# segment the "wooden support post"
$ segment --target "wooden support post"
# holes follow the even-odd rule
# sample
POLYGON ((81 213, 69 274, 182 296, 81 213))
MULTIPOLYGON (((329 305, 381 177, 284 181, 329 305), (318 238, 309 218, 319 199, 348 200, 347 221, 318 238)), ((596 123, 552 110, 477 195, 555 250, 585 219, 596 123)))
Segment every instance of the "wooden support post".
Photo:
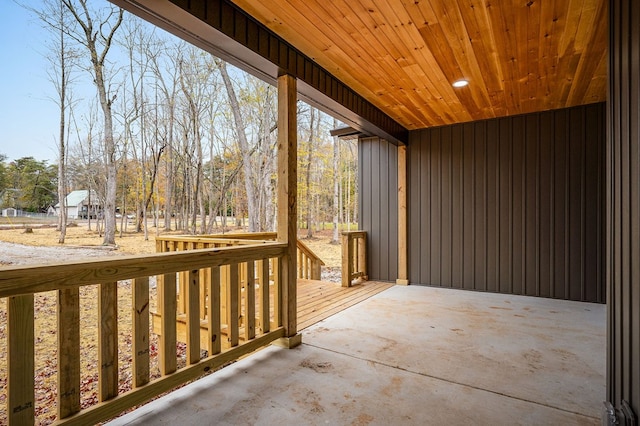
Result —
POLYGON ((342 264, 342 287, 351 287, 352 276, 353 272, 353 264, 351 247, 352 241, 348 233, 343 233, 341 237, 342 264))
POLYGON ((7 344, 8 348, 7 367, 8 371, 7 384, 7 418, 9 424, 22 425, 30 425, 35 424, 34 359, 34 295, 26 295, 9 297, 7 303, 7 344))
POLYGON ((117 282, 101 283, 99 290, 99 309, 100 313, 99 322, 99 351, 98 355, 99 369, 99 400, 104 401, 108 400, 118 395, 118 345, 117 309, 117 282))
POLYGON ((398 276, 396 283, 400 285, 409 285, 408 274, 408 240, 407 217, 407 174, 406 151, 406 146, 399 146, 398 149, 398 213, 398 276))
POLYGON ((148 383, 150 379, 149 329, 149 277, 141 277, 133 280, 132 289, 132 316, 133 328, 132 363, 133 387, 139 387, 148 383))
POLYGON ((177 308, 176 289, 176 273, 171 273, 158 277, 158 304, 160 311, 162 321, 160 338, 160 353, 159 351, 161 375, 166 375, 174 373, 177 368, 177 357, 176 346, 177 342, 176 327, 176 312, 177 308))
POLYGON ((363 233, 353 244, 357 244, 357 270, 356 272, 360 273, 360 280, 368 280, 367 250, 367 233, 363 233))
POLYGON ((296 337, 297 331, 297 270, 296 266, 297 254, 297 94, 296 77, 284 74, 278 77, 278 187, 278 217, 277 240, 288 244, 287 252, 281 261, 283 268, 280 275, 282 282, 281 300, 282 304, 282 321, 287 342, 283 345, 290 347, 297 345, 300 339, 296 337))
POLYGON ((58 311, 57 326, 58 366, 57 376, 58 380, 58 394, 57 399, 58 419, 63 419, 80 411, 81 407, 80 402, 80 322, 79 287, 58 291, 58 311))

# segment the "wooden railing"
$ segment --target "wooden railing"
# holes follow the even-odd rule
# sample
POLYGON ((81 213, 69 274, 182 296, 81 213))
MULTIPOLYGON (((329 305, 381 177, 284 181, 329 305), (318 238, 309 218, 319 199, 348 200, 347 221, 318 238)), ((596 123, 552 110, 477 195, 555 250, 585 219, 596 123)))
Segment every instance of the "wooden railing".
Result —
MULTIPOLYGON (((196 236, 161 236, 156 238, 156 252, 163 252, 206 247, 219 247, 244 244, 248 244, 247 241, 257 240, 268 241, 275 241, 277 237, 276 233, 272 232, 263 232, 261 233, 248 233, 216 234, 196 236)), ((326 264, 308 247, 301 240, 297 239, 297 277, 304 279, 321 280, 321 267, 326 264)))
POLYGON ((321 267, 325 265, 323 261, 308 247, 303 242, 298 239, 297 242, 297 257, 298 255, 297 264, 298 278, 306 279, 321 280, 321 267))
MULTIPOLYGON (((281 263, 287 247, 284 243, 251 241, 248 245, 126 257, 104 260, 76 262, 66 264, 7 268, 0 270, 0 297, 7 297, 7 417, 9 424, 24 425, 34 424, 36 408, 34 370, 34 294, 57 291, 58 335, 58 355, 57 408, 59 424, 93 424, 105 420, 207 372, 220 367, 284 336, 282 324, 282 292, 281 267, 271 271, 268 265, 281 263), (98 348, 98 403, 81 410, 80 321, 79 288, 91 285, 98 285, 98 332, 95 338, 98 348), (118 320, 117 283, 131 279, 131 362, 132 390, 119 393, 118 320), (154 287, 149 284, 152 277, 156 278, 157 304, 161 315, 158 360, 161 376, 153 381, 150 377, 150 297, 154 287), (177 308, 176 283, 184 286, 183 296, 186 336, 186 354, 185 367, 177 369, 177 308), (207 313, 207 345, 201 345, 199 335, 203 308, 207 313), (207 292, 206 305, 201 307, 199 294, 204 287, 207 292), (227 314, 221 315, 222 294, 226 297, 227 314), (244 279, 245 289, 241 292, 241 270, 247 271, 244 279), (201 348, 207 351, 203 358, 201 348), (226 273, 229 279, 221 278, 226 273)), ((45 348, 53 354, 53 348, 45 348)))
POLYGON ((365 231, 344 231, 342 234, 342 287, 350 287, 354 279, 367 280, 368 276, 366 259, 367 235, 365 231))

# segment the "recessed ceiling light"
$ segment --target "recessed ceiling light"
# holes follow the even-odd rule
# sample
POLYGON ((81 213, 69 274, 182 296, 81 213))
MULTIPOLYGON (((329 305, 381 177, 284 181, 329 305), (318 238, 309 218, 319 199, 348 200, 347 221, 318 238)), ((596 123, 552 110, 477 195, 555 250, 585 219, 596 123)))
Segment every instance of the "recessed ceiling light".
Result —
POLYGON ((453 87, 459 88, 467 86, 469 84, 468 80, 464 79, 459 79, 461 80, 458 80, 453 83, 452 82, 453 87))

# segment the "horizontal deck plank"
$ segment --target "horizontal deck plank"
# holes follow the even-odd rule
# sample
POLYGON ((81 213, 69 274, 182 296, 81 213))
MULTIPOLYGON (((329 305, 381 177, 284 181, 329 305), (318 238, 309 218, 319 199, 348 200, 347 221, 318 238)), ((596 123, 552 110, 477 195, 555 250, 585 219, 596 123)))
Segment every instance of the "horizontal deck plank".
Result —
POLYGON ((338 283, 331 283, 309 280, 298 279, 298 331, 302 330, 333 315, 375 295, 393 286, 393 283, 388 283, 369 281, 350 287, 343 287, 338 283))

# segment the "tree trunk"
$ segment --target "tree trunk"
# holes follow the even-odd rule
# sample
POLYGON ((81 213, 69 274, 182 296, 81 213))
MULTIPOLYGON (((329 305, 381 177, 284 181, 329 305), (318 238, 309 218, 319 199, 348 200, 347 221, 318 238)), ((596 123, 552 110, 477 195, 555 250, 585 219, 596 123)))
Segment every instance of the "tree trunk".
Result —
POLYGON ((306 190, 306 218, 307 238, 313 238, 312 221, 312 207, 311 184, 311 166, 313 155, 313 147, 315 136, 315 108, 310 107, 309 131, 308 144, 308 154, 307 158, 305 182, 306 190))
POLYGON ((64 4, 82 29, 84 45, 90 53, 94 83, 97 89, 99 102, 104 116, 104 147, 106 171, 106 188, 104 214, 105 228, 103 245, 115 245, 116 220, 115 222, 116 186, 117 169, 116 164, 116 149, 113 134, 112 100, 107 94, 104 70, 106 56, 112 44, 114 34, 122 23, 124 11, 120 9, 112 14, 107 14, 108 18, 115 15, 115 21, 109 31, 107 21, 98 23, 99 30, 95 30, 92 19, 92 15, 87 6, 87 0, 78 0, 83 11, 76 10, 76 5, 70 0, 63 0, 64 4), (103 45, 103 50, 99 54, 97 44, 98 39, 103 45), (97 37, 96 32, 102 33, 103 28, 105 32, 102 37, 97 37))
MULTIPOLYGON (((333 137, 333 236, 330 244, 340 244, 338 224, 339 226, 339 184, 338 186, 339 178, 339 138, 336 136, 333 137)), ((333 126, 334 130, 337 126, 337 120, 333 119, 333 126)))
POLYGON ((238 137, 238 144, 242 155, 243 169, 245 181, 245 188, 247 196, 247 202, 249 221, 249 232, 257 232, 259 229, 259 212, 257 206, 258 201, 256 196, 256 192, 251 180, 253 172, 251 164, 251 153, 245 131, 245 125, 240 110, 239 104, 224 62, 222 61, 217 61, 217 65, 220 70, 233 113, 236 130, 238 137))
MULTIPOLYGON (((66 158, 65 129, 66 121, 65 117, 68 76, 67 71, 65 43, 65 37, 63 28, 60 28, 60 84, 59 88, 60 104, 59 149, 58 178, 58 196, 60 208, 59 223, 59 229, 60 233, 58 243, 64 244, 66 236, 67 218, 66 198, 67 194, 66 187, 66 158)), ((64 14, 61 3, 60 18, 62 22, 64 19, 64 14)))

